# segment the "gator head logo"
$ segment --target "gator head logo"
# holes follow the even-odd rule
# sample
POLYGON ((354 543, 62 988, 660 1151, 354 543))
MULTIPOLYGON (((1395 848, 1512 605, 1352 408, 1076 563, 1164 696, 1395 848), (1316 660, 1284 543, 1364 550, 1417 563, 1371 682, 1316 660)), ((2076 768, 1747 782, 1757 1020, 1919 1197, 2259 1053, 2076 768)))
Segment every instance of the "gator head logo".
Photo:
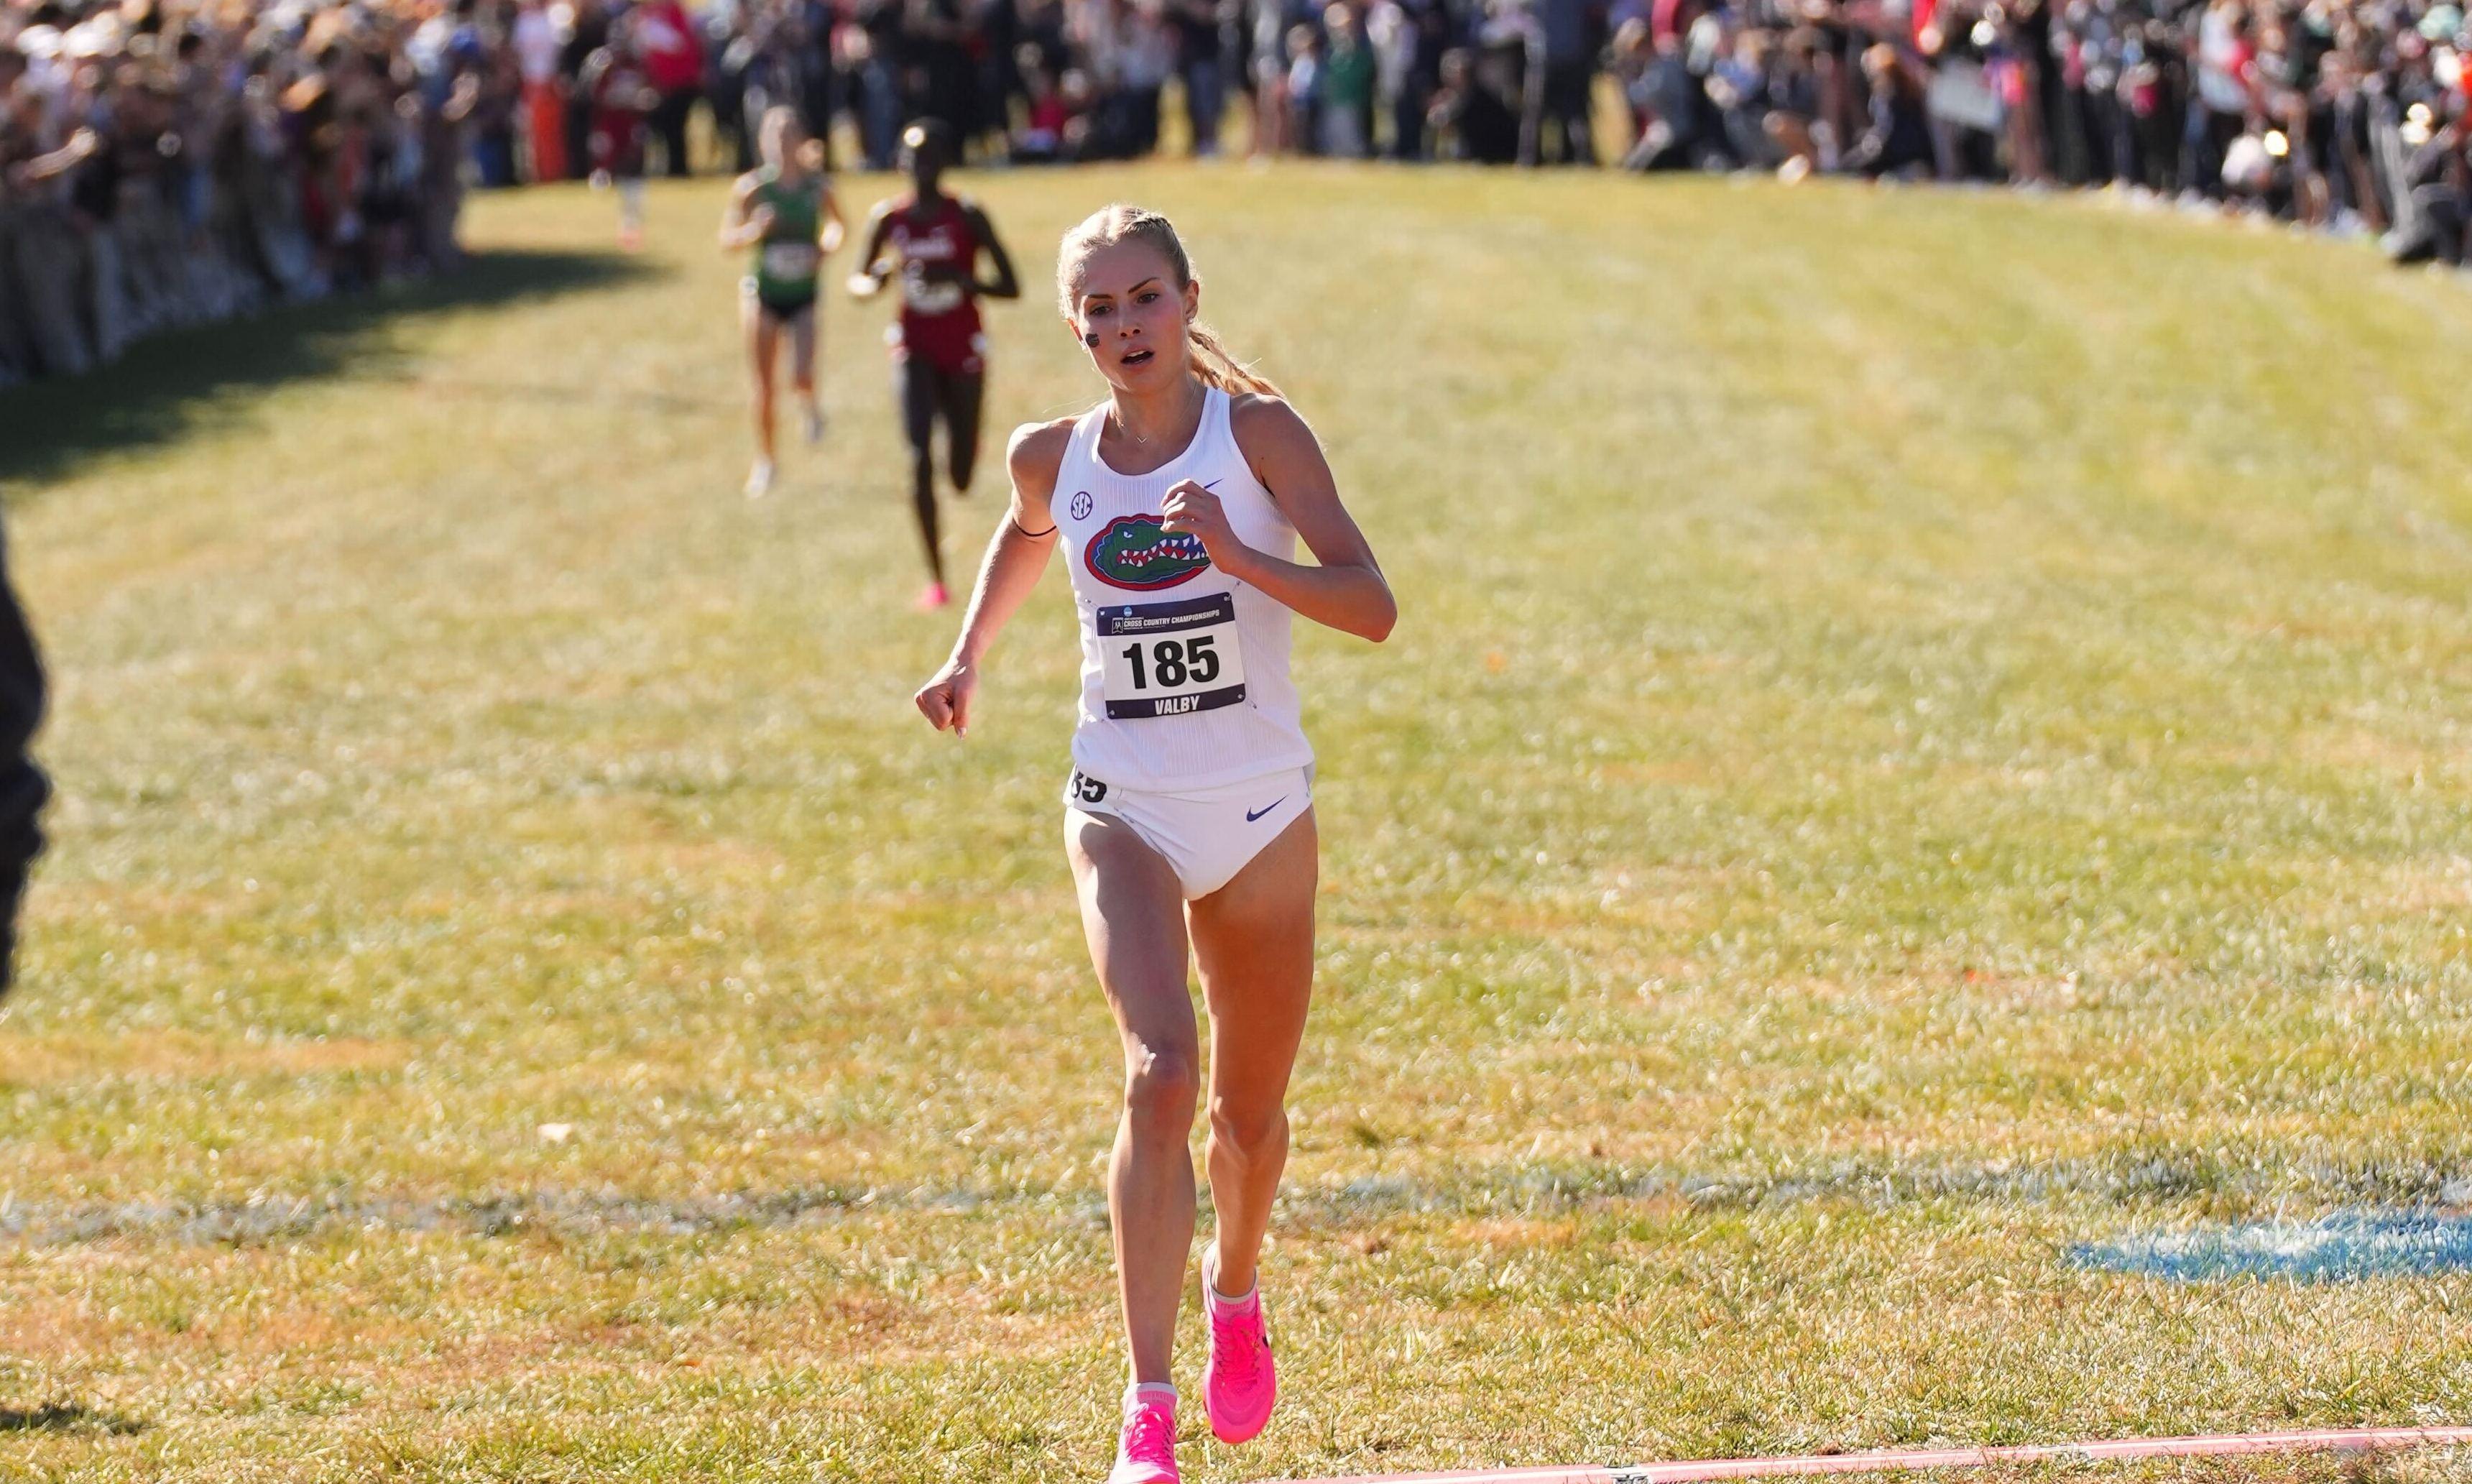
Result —
POLYGON ((1106 524, 1086 545, 1084 557, 1086 568, 1104 584, 1129 590, 1153 590, 1177 586, 1195 577, 1210 565, 1206 553, 1198 537, 1164 534, 1159 515, 1142 515, 1117 517, 1106 524))

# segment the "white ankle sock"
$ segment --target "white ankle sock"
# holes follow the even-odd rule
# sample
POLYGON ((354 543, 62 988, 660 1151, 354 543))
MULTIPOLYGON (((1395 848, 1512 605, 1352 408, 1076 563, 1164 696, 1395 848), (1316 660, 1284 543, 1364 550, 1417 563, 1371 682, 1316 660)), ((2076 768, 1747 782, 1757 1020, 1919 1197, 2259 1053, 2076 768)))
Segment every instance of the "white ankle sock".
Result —
POLYGON ((1220 1291, 1216 1285, 1218 1262, 1218 1252, 1214 1242, 1204 1265, 1205 1296, 1219 1307, 1241 1307, 1253 1299, 1258 1290, 1258 1279, 1244 1294, 1231 1297, 1220 1291))
POLYGON ((1172 1383, 1143 1382, 1129 1382, 1123 1397, 1124 1410, 1129 1413, 1138 1406, 1153 1401, 1164 1401, 1172 1411, 1177 1406, 1178 1399, 1177 1388, 1172 1383))

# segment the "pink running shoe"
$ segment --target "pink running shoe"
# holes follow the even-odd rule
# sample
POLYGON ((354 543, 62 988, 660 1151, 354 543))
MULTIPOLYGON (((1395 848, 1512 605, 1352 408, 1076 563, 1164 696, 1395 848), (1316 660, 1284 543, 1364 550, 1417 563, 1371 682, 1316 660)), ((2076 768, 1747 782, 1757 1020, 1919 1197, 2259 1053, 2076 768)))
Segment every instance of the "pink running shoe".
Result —
POLYGON ((921 592, 915 606, 920 612, 933 611, 946 607, 950 601, 946 587, 939 582, 931 582, 921 592))
POLYGON ((1204 1409, 1214 1435, 1227 1445, 1243 1444, 1259 1434, 1271 1417, 1277 1396, 1276 1369, 1266 1330, 1258 1286, 1234 1303, 1221 1297, 1216 1286, 1217 1254, 1214 1243, 1203 1263, 1205 1311, 1210 1334, 1210 1352, 1203 1381, 1204 1409))
POLYGON ((1125 1397, 1123 1424, 1118 1452, 1106 1484, 1181 1484, 1175 1454, 1177 1394, 1172 1386, 1154 1383, 1129 1387, 1125 1397))

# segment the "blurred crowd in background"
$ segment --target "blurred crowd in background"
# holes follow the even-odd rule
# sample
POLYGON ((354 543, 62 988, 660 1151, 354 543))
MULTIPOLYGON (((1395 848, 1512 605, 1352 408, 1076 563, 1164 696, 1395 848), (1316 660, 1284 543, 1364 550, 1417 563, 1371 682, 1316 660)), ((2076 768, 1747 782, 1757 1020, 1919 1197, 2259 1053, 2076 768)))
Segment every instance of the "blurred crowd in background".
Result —
POLYGON ((1643 127, 1628 160, 1638 169, 1775 169, 1790 177, 1815 172, 2111 188, 2136 199, 2252 213, 2346 234, 2376 234, 2396 259, 2463 261, 2467 170, 2463 132, 2472 31, 2452 0, 1749 0, 1747 9, 1699 7, 1698 0, 1646 0, 1650 13, 1618 21, 1608 58, 1643 127))
POLYGON ((2462 261, 2472 176, 2462 137, 2472 35, 2453 0, 0 0, 0 381, 85 370, 148 331, 435 270, 456 260, 456 221, 465 189, 655 170, 748 167, 752 121, 783 103, 868 167, 891 167, 906 121, 935 115, 955 128, 969 162, 1024 164, 1136 157, 1172 146, 1209 156, 1235 117, 1251 154, 1932 179, 2112 188, 2135 198, 2257 213, 2380 239, 2396 258, 2462 261))

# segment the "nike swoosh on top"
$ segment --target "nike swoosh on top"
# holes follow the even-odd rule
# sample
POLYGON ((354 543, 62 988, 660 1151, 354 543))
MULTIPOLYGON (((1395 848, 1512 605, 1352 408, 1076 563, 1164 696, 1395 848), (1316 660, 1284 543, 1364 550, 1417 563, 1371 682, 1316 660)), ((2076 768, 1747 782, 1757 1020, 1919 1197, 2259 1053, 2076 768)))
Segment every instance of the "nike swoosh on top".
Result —
POLYGON ((1257 811, 1248 811, 1246 816, 1246 822, 1250 823, 1255 822, 1277 808, 1285 801, 1285 795, 1272 804, 1257 811))

